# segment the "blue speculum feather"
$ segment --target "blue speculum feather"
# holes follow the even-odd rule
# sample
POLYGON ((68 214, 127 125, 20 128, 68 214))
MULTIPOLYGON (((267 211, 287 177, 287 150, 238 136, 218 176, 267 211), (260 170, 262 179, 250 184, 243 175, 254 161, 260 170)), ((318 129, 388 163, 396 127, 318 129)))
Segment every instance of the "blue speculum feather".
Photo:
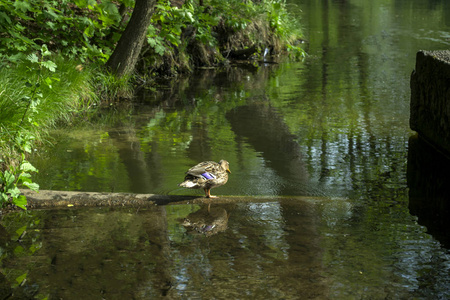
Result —
POLYGON ((207 180, 211 179, 215 179, 216 177, 212 174, 208 172, 206 172, 200 175, 205 179, 209 179, 207 180))

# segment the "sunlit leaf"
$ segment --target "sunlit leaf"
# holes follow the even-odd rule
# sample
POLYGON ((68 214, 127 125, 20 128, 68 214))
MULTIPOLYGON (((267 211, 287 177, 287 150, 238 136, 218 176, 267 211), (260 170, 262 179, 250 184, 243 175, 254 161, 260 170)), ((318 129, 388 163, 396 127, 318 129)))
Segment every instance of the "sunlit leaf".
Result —
POLYGON ((19 10, 25 13, 31 10, 31 4, 26 1, 14 1, 14 4, 13 4, 16 10, 19 10))
MULTIPOLYGON (((21 284, 26 278, 28 273, 25 273, 15 279, 18 284, 21 284)), ((21 247, 23 251, 23 249, 21 246, 20 249, 21 247)))
POLYGON ((12 174, 7 170, 3 173, 3 180, 7 188, 10 188, 13 183, 15 180, 15 176, 12 174))
POLYGON ((7 202, 9 199, 8 195, 5 193, 0 193, 0 202, 7 202))
POLYGON ((27 161, 26 161, 22 163, 20 167, 20 170, 27 172, 36 172, 38 171, 32 164, 27 161))
POLYGON ((27 60, 31 61, 29 62, 37 63, 39 60, 36 54, 35 53, 31 53, 33 54, 29 54, 27 57, 27 60))
POLYGON ((85 8, 87 6, 88 2, 87 0, 76 0, 74 1, 77 6, 81 8, 85 8))
POLYGON ((13 199, 13 204, 25 210, 28 208, 26 208, 27 202, 26 197, 23 195, 18 196, 20 197, 14 198, 13 199))
POLYGON ((22 184, 32 190, 37 192, 39 189, 39 184, 32 182, 25 182, 22 184))
POLYGON ((13 186, 15 187, 9 189, 8 191, 13 199, 13 201, 14 203, 14 199, 18 198, 20 197, 20 193, 21 193, 18 187, 17 186, 13 186))
POLYGON ((50 61, 44 61, 42 62, 42 66, 43 66, 52 72, 55 72, 57 66, 54 62, 50 61))
POLYGON ((17 237, 20 237, 27 228, 27 227, 26 225, 21 227, 15 231, 17 235, 17 237))
POLYGON ((44 80, 45 82, 49 88, 52 88, 52 82, 51 78, 48 77, 44 80))
POLYGON ((51 53, 48 49, 47 45, 43 44, 41 48, 41 52, 42 56, 47 56, 51 55, 51 53))

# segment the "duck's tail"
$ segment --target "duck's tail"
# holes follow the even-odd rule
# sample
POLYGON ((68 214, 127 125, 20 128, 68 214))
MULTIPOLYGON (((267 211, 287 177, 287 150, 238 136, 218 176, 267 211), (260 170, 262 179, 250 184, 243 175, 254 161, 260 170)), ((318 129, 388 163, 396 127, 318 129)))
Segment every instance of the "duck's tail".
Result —
POLYGON ((192 181, 187 180, 183 182, 177 185, 181 187, 192 188, 199 188, 198 184, 196 182, 192 182, 192 181))

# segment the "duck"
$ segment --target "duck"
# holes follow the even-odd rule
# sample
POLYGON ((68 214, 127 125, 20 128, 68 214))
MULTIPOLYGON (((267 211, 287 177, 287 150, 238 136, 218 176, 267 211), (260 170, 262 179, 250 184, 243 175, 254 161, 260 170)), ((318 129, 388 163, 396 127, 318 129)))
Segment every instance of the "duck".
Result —
POLYGON ((231 173, 228 161, 224 160, 220 160, 218 163, 213 161, 203 161, 192 167, 187 171, 183 182, 177 185, 179 186, 192 189, 203 189, 205 192, 205 198, 217 198, 217 196, 211 195, 211 189, 217 187, 221 186, 227 183, 228 179, 228 173, 231 173))

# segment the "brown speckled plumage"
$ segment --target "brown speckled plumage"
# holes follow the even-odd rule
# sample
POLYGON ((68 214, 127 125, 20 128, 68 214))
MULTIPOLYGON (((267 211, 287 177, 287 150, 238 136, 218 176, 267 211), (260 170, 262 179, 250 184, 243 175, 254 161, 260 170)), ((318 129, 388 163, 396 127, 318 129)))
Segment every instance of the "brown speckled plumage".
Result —
POLYGON ((206 198, 216 197, 210 194, 211 189, 225 184, 228 180, 228 173, 231 173, 229 169, 229 164, 226 160, 222 160, 218 163, 213 161, 205 161, 198 164, 189 169, 186 173, 185 180, 178 186, 195 189, 204 189, 206 198), (211 179, 207 179, 210 175, 211 179), (205 176, 205 172, 207 175, 205 176))

